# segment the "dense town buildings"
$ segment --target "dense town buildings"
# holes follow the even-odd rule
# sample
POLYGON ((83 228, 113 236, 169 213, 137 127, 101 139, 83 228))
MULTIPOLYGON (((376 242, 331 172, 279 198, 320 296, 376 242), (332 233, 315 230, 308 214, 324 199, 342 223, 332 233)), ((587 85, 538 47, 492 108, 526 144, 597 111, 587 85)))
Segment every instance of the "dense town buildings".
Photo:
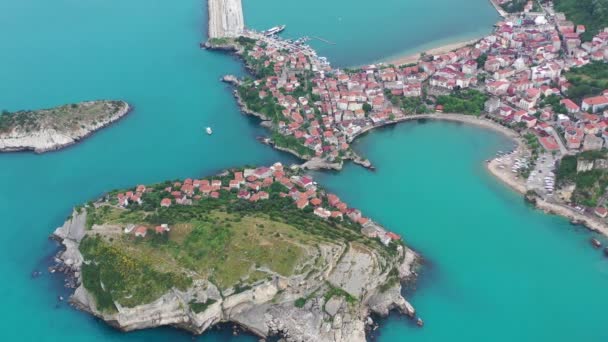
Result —
POLYGON ((559 145, 563 143, 568 152, 602 148, 604 131, 608 125, 608 90, 597 96, 586 98, 577 103, 566 95, 570 84, 563 74, 568 70, 596 61, 608 61, 608 28, 599 33, 589 42, 582 43, 580 37, 585 28, 569 21, 548 4, 541 11, 512 14, 497 23, 494 32, 473 44, 445 54, 423 57, 418 64, 397 66, 382 63, 364 66, 355 70, 331 68, 325 58, 317 56, 314 50, 299 41, 294 42, 249 31, 244 35, 255 40, 244 52, 247 63, 258 65, 259 79, 241 84, 241 88, 256 95, 257 107, 279 105, 280 111, 271 118, 275 131, 290 140, 286 147, 292 150, 294 145, 302 147, 300 155, 309 159, 314 157, 333 162, 354 156, 349 144, 357 135, 374 127, 398 121, 411 114, 437 110, 443 112, 443 106, 433 106, 435 96, 469 88, 489 95, 483 109, 489 116, 504 123, 534 133, 547 151, 559 151, 559 145), (567 109, 563 113, 546 101, 550 96, 567 109), (583 133, 574 135, 566 133, 573 130, 583 133), (552 131, 560 132, 559 141, 552 131))

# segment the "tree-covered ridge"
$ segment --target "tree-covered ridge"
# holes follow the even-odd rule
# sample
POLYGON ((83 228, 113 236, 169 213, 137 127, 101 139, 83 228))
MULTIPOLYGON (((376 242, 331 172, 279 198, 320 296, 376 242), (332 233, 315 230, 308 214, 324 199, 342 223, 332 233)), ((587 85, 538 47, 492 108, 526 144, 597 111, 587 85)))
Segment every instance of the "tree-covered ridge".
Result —
POLYGON ((575 187, 571 198, 572 202, 583 205, 593 207, 600 205, 604 205, 606 192, 608 185, 608 158, 608 151, 604 149, 599 151, 587 151, 574 155, 564 156, 559 163, 556 174, 556 178, 561 187, 574 185, 575 187), (589 163, 589 169, 579 168, 579 163, 589 163))
POLYGON ((116 310, 115 302, 123 306, 131 307, 139 304, 153 301, 173 287, 183 290, 191 284, 192 279, 181 272, 166 272, 157 270, 151 260, 134 257, 114 244, 106 242, 98 236, 84 238, 80 246, 80 250, 87 262, 82 267, 83 285, 95 296, 98 310, 111 312, 116 310))
POLYGON ((583 98, 598 95, 608 88, 608 63, 600 62, 592 62, 581 67, 570 69, 565 75, 571 85, 567 92, 569 98, 579 103, 583 98))
POLYGON ((568 19, 577 24, 582 24, 586 26, 586 32, 582 34, 582 38, 587 41, 591 40, 594 35, 608 26, 608 0, 554 0, 555 8, 557 11, 565 13, 568 19))
POLYGON ((479 91, 470 89, 472 90, 457 90, 449 95, 442 95, 437 97, 437 104, 444 106, 443 111, 449 113, 460 113, 472 115, 480 115, 484 108, 484 104, 488 97, 487 95, 479 91))

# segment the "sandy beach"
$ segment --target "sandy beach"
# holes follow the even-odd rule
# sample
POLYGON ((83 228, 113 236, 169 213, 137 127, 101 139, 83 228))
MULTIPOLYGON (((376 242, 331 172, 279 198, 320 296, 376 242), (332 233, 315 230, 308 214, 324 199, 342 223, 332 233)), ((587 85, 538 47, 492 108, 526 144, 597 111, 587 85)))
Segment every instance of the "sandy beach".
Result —
POLYGON ((385 126, 393 125, 401 122, 419 120, 423 119, 459 122, 474 125, 493 130, 517 141, 520 146, 523 145, 518 134, 510 129, 488 119, 469 115, 450 113, 435 113, 433 114, 425 114, 407 115, 397 119, 373 126, 368 126, 352 136, 348 141, 351 142, 360 136, 372 130, 385 126))
POLYGON ((423 53, 427 55, 437 55, 444 54, 475 43, 481 39, 481 38, 472 39, 449 44, 427 50, 421 53, 417 53, 412 55, 400 56, 394 57, 382 62, 388 64, 392 64, 398 66, 400 65, 417 63, 420 59, 423 53))
MULTIPOLYGON (((507 185, 516 191, 525 196, 527 190, 526 187, 525 180, 516 174, 511 171, 511 167, 507 167, 501 163, 499 161, 496 157, 486 164, 488 170, 496 177, 502 181, 507 185)), ((527 150, 525 144, 521 143, 520 139, 516 139, 518 146, 514 152, 514 156, 518 158, 522 157, 526 154, 527 150)))
MULTIPOLYGON (((390 124, 406 121, 424 119, 450 121, 459 122, 493 130, 510 138, 518 145, 512 154, 513 158, 524 158, 531 154, 521 137, 518 133, 491 120, 468 115, 447 113, 445 114, 424 114, 407 116, 390 124)), ((575 221, 585 226, 589 229, 608 236, 608 224, 599 218, 592 215, 579 212, 563 204, 546 201, 537 196, 535 205, 539 209, 548 214, 552 214, 562 216, 572 221, 575 221)), ((511 171, 511 165, 505 165, 498 160, 498 157, 485 164, 489 172, 512 189, 523 195, 527 194, 526 180, 511 171)), ((366 128, 350 140, 352 141, 357 137, 380 126, 366 128)))
MULTIPOLYGON (((562 216, 571 221, 574 221, 583 225, 589 229, 608 236, 608 224, 597 217, 579 212, 572 208, 563 204, 550 202, 537 196, 535 199, 535 206, 539 209, 548 214, 552 214, 562 216)), ((523 195, 527 194, 526 180, 511 171, 510 165, 505 165, 496 158, 490 161, 486 166, 489 172, 504 183, 516 191, 523 195)), ((513 137, 516 134, 512 131, 513 135, 509 135, 517 142, 518 146, 513 154, 513 158, 523 158, 530 153, 519 136, 513 137)))

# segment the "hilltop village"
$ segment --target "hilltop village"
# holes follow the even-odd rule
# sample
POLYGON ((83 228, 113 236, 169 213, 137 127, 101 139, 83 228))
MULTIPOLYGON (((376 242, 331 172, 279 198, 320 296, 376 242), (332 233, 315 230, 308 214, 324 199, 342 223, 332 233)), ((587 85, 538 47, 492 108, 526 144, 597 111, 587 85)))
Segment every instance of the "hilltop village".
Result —
POLYGON ((600 149, 604 143, 591 137, 604 129, 602 110, 608 107, 608 90, 575 103, 567 95, 570 84, 562 74, 568 70, 594 62, 608 60, 608 30, 598 33, 591 42, 581 43, 579 36, 585 30, 584 26, 567 21, 563 15, 553 14, 549 6, 544 12, 513 15, 496 24, 495 32, 473 45, 443 55, 427 56, 416 65, 398 66, 382 64, 364 66, 356 70, 332 69, 324 58, 318 57, 312 49, 288 41, 251 32, 244 34, 252 40, 242 38, 245 60, 260 78, 240 83, 239 94, 249 109, 258 111, 271 121, 277 133, 285 137, 278 143, 304 152, 304 156, 325 158, 331 161, 342 158, 351 152, 349 143, 359 134, 373 127, 397 121, 410 114, 449 111, 453 106, 434 103, 442 96, 458 91, 464 102, 478 91, 483 99, 482 106, 471 106, 470 114, 486 113, 504 123, 534 129, 544 147, 551 151, 559 151, 560 145, 550 132, 558 126, 582 128, 575 134, 569 130, 564 138, 567 142, 561 152, 580 149, 583 143, 586 149, 600 149), (557 113, 545 99, 558 96, 558 104, 566 107, 566 113, 557 113), (585 115, 588 111, 596 114, 585 115))
MULTIPOLYGON (((221 176, 210 179, 186 179, 182 182, 178 181, 158 189, 141 185, 127 191, 117 193, 107 198, 107 202, 98 205, 112 205, 118 208, 134 208, 141 207, 146 204, 145 208, 166 208, 177 205, 191 206, 201 201, 207 201, 217 199, 236 199, 253 203, 270 199, 272 193, 280 197, 289 199, 297 209, 310 213, 322 219, 342 222, 347 219, 349 223, 358 227, 363 235, 370 238, 378 238, 384 245, 388 246, 390 242, 400 240, 400 236, 386 230, 362 214, 360 210, 354 208, 350 208, 337 196, 319 188, 312 178, 291 169, 285 169, 281 163, 276 163, 271 166, 252 169, 235 170, 221 176)), ((145 237, 150 230, 160 234, 170 231, 170 227, 165 222, 154 227, 143 225, 129 225, 123 232, 139 237, 145 237)))
MULTIPOLYGON (((563 157, 586 151, 599 151, 605 147, 608 136, 608 76, 605 81, 599 75, 608 75, 608 27, 596 33, 590 41, 582 41, 585 26, 567 20, 564 14, 555 12, 551 2, 541 4, 528 2, 522 12, 510 14, 502 10, 503 19, 495 25, 494 32, 472 44, 441 55, 423 55, 416 64, 398 65, 380 63, 349 69, 332 68, 326 58, 318 56, 305 39, 291 40, 249 30, 234 39, 209 39, 210 47, 225 47, 233 44, 256 79, 226 79, 236 84, 235 94, 244 112, 260 117, 273 133, 267 141, 277 148, 291 152, 301 158, 313 161, 316 167, 339 169, 344 161, 349 159, 372 169, 370 162, 359 156, 351 148, 351 142, 358 136, 374 128, 416 118, 431 117, 441 114, 465 114, 490 120, 515 132, 528 148, 520 154, 500 156, 497 168, 511 172, 525 188, 522 192, 532 191, 544 198, 565 204, 573 203, 572 188, 555 196, 556 168, 563 157)), ((604 202, 595 200, 575 204, 571 207, 584 214, 586 209, 578 204, 590 206, 590 214, 604 202)))
POLYGON ((70 301, 73 305, 98 317, 124 331, 171 325, 199 334, 222 322, 232 322, 263 338, 278 335, 288 340, 333 341, 362 341, 375 324, 371 315, 385 315, 395 309, 414 318, 415 310, 401 294, 401 284, 414 279, 419 256, 407 247, 398 235, 388 231, 319 186, 298 167, 285 168, 279 162, 269 167, 231 169, 212 177, 166 182, 113 191, 96 200, 76 208, 64 225, 53 234, 66 247, 57 256, 62 270, 70 275, 67 284, 76 289, 70 301))

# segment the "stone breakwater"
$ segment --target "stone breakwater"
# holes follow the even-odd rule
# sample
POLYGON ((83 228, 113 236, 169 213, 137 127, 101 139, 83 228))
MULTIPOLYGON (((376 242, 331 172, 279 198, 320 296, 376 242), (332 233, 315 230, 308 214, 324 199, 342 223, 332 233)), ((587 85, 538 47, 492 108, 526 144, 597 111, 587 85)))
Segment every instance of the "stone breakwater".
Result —
MULTIPOLYGON (((95 132, 117 121, 129 113, 132 108, 127 102, 121 102, 121 107, 110 115, 101 117, 97 120, 85 125, 80 126, 74 129, 66 130, 62 130, 62 127, 43 127, 34 131, 29 131, 16 128, 4 133, 0 133, 0 152, 34 151, 36 153, 42 153, 61 149, 70 146, 91 135, 95 132)), ((89 103, 95 103, 95 101, 82 103, 85 105, 89 103)))
POLYGON ((218 323, 232 322, 262 338, 270 336, 281 336, 287 341, 366 342, 366 333, 374 323, 370 315, 388 315, 390 311, 396 310, 411 317, 415 317, 415 309, 401 296, 401 283, 415 280, 419 256, 408 248, 399 247, 397 258, 390 261, 373 250, 336 243, 325 243, 319 246, 319 251, 328 264, 323 270, 307 276, 277 277, 262 282, 242 292, 223 293, 212 283, 205 281, 196 281, 185 291, 172 289, 153 302, 133 307, 117 306, 117 313, 107 313, 98 311, 93 297, 82 284, 81 267, 85 261, 79 250, 79 245, 86 233, 86 209, 75 213, 51 236, 63 245, 63 249, 57 256, 57 260, 69 269, 78 286, 70 300, 73 306, 98 317, 117 329, 128 331, 171 325, 199 335, 218 323), (338 295, 325 299, 323 293, 327 283, 344 289, 361 300, 350 302, 338 295), (197 313, 190 309, 188 303, 195 298, 213 302, 206 309, 197 313), (293 301, 307 296, 305 304, 296 306, 293 301))
POLYGON ((208 0, 208 36, 210 39, 217 38, 232 38, 240 36, 244 31, 244 19, 241 0, 208 0))

